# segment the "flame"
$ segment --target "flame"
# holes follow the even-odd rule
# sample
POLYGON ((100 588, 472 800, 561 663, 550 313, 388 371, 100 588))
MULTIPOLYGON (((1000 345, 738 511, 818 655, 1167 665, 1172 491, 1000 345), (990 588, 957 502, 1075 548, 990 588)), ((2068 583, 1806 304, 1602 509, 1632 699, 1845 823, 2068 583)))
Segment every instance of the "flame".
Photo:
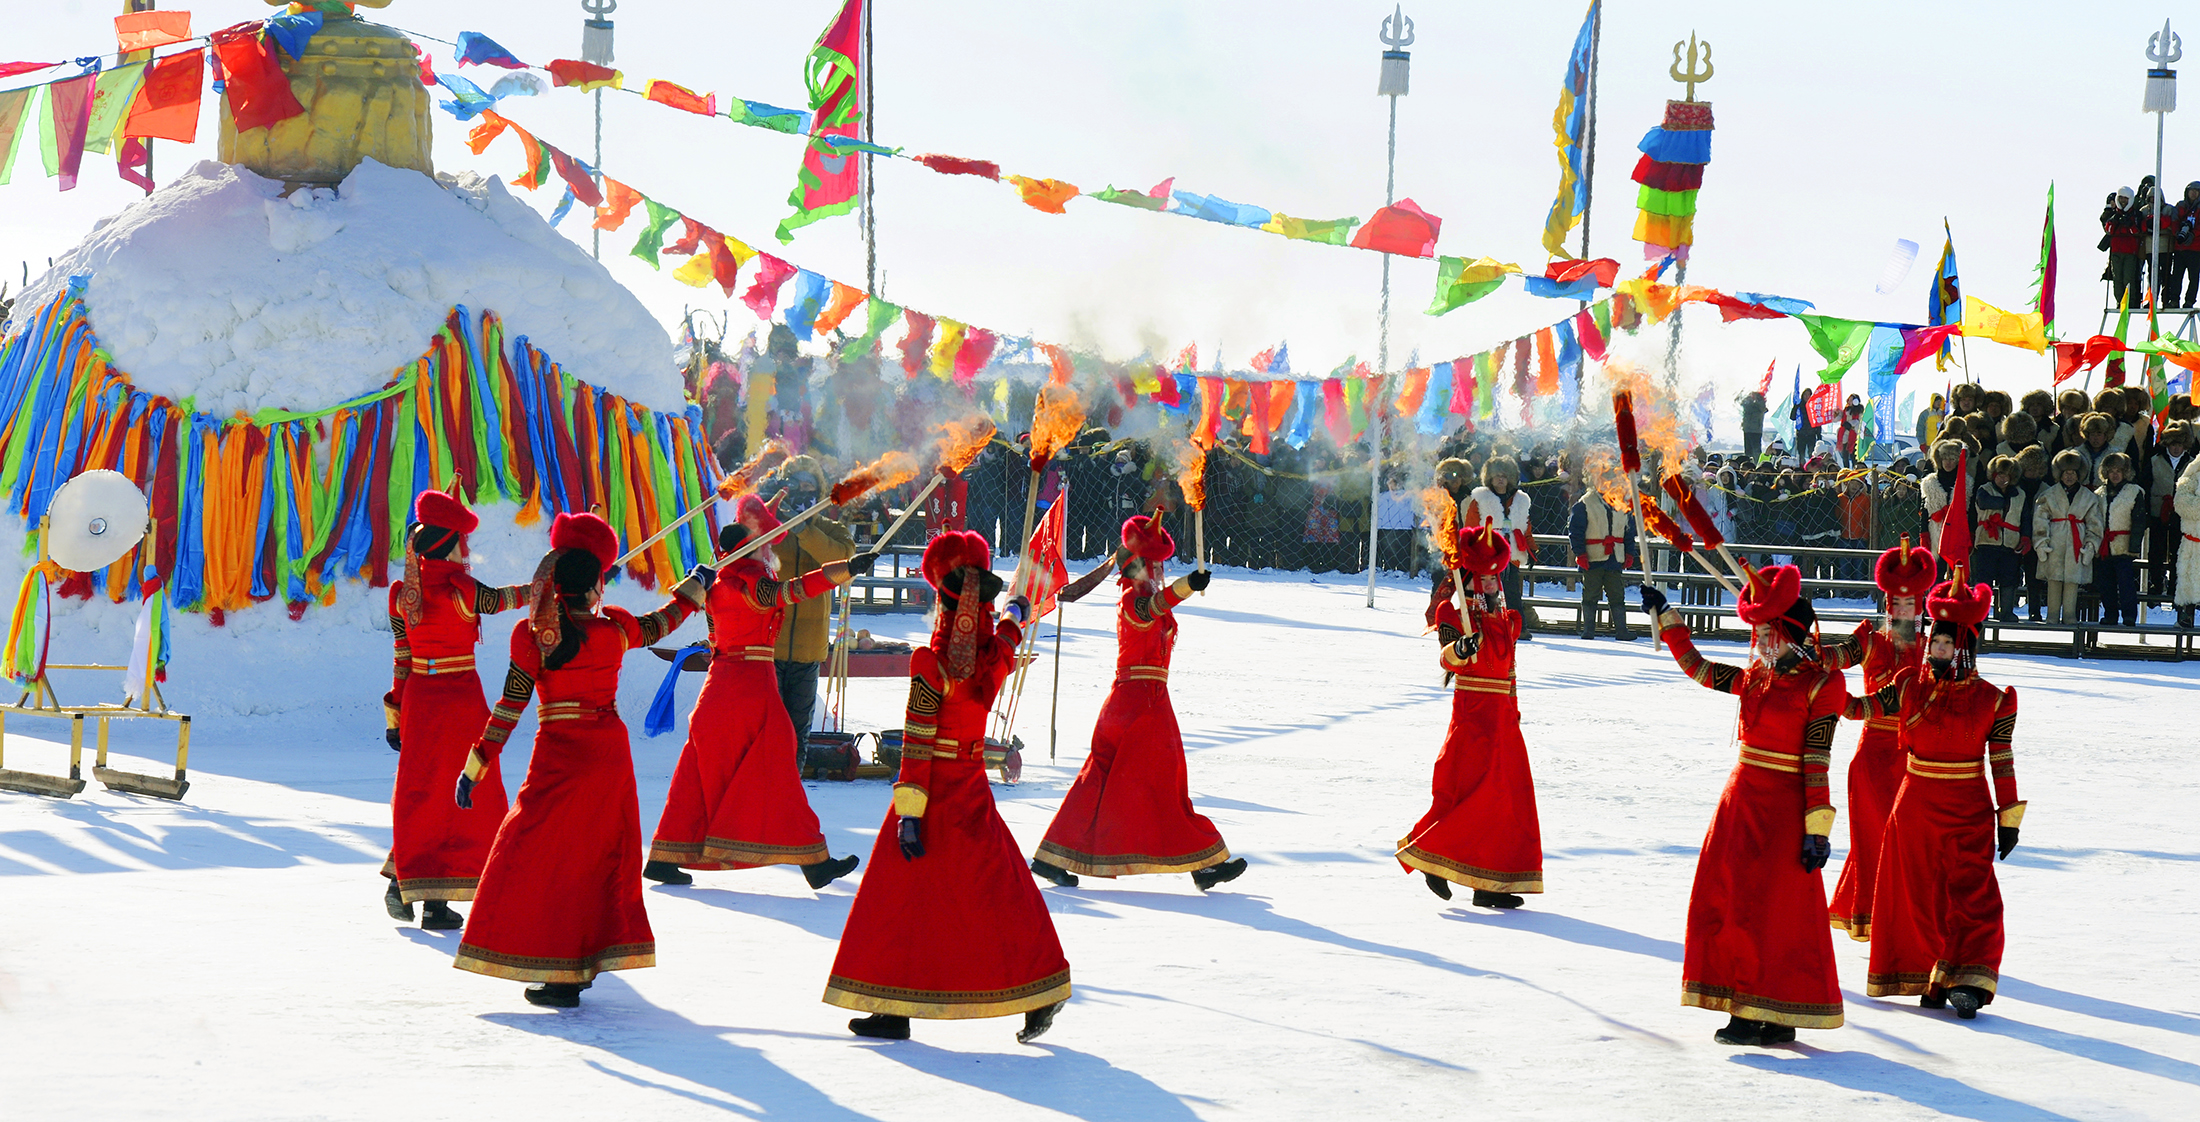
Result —
POLYGON ((1599 446, 1588 451, 1584 459, 1582 470, 1584 487, 1596 491, 1612 509, 1620 511, 1630 510, 1634 505, 1634 493, 1630 487, 1627 476, 1621 472, 1613 449, 1607 446, 1599 446))
POLYGON ((1204 510, 1207 498, 1204 482, 1208 445, 1203 441, 1195 438, 1184 445, 1182 453, 1176 457, 1180 465, 1177 476, 1180 487, 1183 491, 1188 506, 1195 510, 1204 510))
POLYGON ((720 498, 730 500, 753 489, 754 480, 762 473, 771 469, 788 458, 789 450, 786 444, 776 437, 766 441, 755 456, 720 481, 716 489, 720 498))
POLYGON ((1656 454, 1663 465, 1678 465, 1686 454, 1687 445, 1679 426, 1680 402, 1645 371, 1621 360, 1614 359, 1606 364, 1606 373, 1612 382, 1616 406, 1621 395, 1626 397, 1639 459, 1644 449, 1656 454))
POLYGON ((1050 461, 1073 441, 1081 428, 1085 417, 1085 410, 1075 390, 1065 385, 1051 385, 1039 391, 1031 434, 1031 470, 1035 475, 1043 472, 1050 461))
POLYGON ((1680 508, 1683 515, 1706 548, 1716 549, 1724 544, 1723 534, 1701 503, 1689 481, 1676 472, 1663 478, 1662 487, 1680 508))
POLYGON ((1459 566, 1457 534, 1457 507, 1449 493, 1441 487, 1432 486, 1421 491, 1419 496, 1424 520, 1429 524, 1433 541, 1443 558, 1447 569, 1456 570, 1459 566))
POLYGON ((1684 552, 1692 551, 1694 542, 1672 519, 1648 497, 1643 497, 1639 507, 1643 524, 1684 552))
POLYGON ((997 431, 994 422, 980 414, 961 421, 946 421, 935 430, 939 435, 934 445, 941 470, 959 473, 965 471, 972 465, 997 431))
POLYGON ((842 506, 875 491, 900 485, 914 479, 921 469, 914 457, 902 451, 889 451, 877 460, 853 470, 830 490, 830 501, 833 505, 842 506))

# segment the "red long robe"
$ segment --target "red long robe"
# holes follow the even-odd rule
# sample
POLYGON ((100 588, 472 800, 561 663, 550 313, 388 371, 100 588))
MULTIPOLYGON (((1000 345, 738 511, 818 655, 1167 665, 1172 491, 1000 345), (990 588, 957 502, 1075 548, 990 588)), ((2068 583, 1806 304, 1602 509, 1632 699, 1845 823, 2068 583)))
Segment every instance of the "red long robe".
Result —
POLYGON ((692 609, 677 597, 669 606, 638 618, 615 606, 568 622, 584 636, 575 657, 558 669, 545 669, 529 622, 523 620, 511 634, 511 663, 503 694, 474 749, 492 762, 532 694, 539 693, 537 733, 527 777, 497 831, 453 965, 460 969, 523 982, 587 983, 602 971, 653 966, 655 943, 643 903, 641 835, 630 740, 615 705, 622 656, 669 633, 692 609))
POLYGON ((393 842, 385 874, 394 878, 405 902, 472 899, 497 826, 508 805, 500 768, 491 767, 474 788, 475 811, 457 809, 451 796, 452 784, 490 713, 474 666, 482 616, 523 606, 529 586, 497 588, 476 582, 457 560, 421 558, 418 563, 420 598, 417 622, 408 624, 401 606, 407 586, 401 580, 388 589, 394 653, 393 684, 385 703, 394 709, 401 748, 391 799, 393 842))
POLYGON ((1907 683, 1902 700, 1902 743, 1907 752, 1906 773, 1887 823, 1876 886, 1878 916, 1870 956, 1865 993, 1874 997, 1945 992, 1953 986, 1973 986, 1985 991, 1989 1003, 1996 990, 2004 943, 2003 906, 1994 869, 1997 825, 2018 826, 2025 804, 2018 799, 2011 746, 2017 711, 2016 690, 1999 688, 1974 676, 1950 682, 1922 676, 1907 683))
POLYGON ((937 1020, 1005 1016, 1048 1006, 1071 996, 1070 971, 1047 909, 1016 843, 996 811, 985 771, 983 738, 994 698, 1011 670, 1022 629, 1005 619, 990 636, 981 631, 976 671, 964 680, 949 680, 943 670, 952 612, 945 614, 929 645, 914 652, 900 777, 841 937, 824 1002, 859 1011, 937 1020), (899 818, 905 813, 920 817, 925 854, 914 861, 904 858, 898 843, 899 818))
POLYGON ((835 583, 816 570, 787 585, 771 577, 763 563, 746 558, 718 575, 706 599, 711 629, 711 663, 690 720, 688 738, 675 770, 648 859, 704 870, 751 868, 775 864, 807 865, 829 858, 827 845, 801 785, 795 733, 777 684, 773 652, 786 607, 827 594, 835 583))
MULTIPOLYGON (((1898 738, 1899 717, 1873 713, 1867 716, 1847 778, 1850 844, 1829 907, 1829 923, 1860 942, 1870 940, 1874 889, 1882 836, 1896 793, 1903 780, 1905 755, 1898 738)), ((1834 665, 1844 668, 1861 665, 1865 693, 1874 694, 1889 685, 1902 670, 1918 665, 1917 646, 1903 650, 1874 622, 1864 621, 1852 637, 1828 648, 1834 665)))
POLYGON ((1457 605, 1447 602, 1436 609, 1442 668, 1454 678, 1452 718, 1432 776, 1432 805, 1401 842, 1396 857, 1403 866, 1475 888, 1496 892, 1539 893, 1543 891, 1540 831, 1530 764, 1520 728, 1515 659, 1522 622, 1518 611, 1476 612, 1481 643, 1473 657, 1463 661, 1456 658, 1451 643, 1463 633, 1457 605))
POLYGON ((1137 874, 1189 872, 1227 862, 1231 855, 1213 822, 1196 812, 1190 799, 1184 747, 1166 684, 1178 625, 1172 609, 1191 593, 1182 579, 1155 592, 1127 588, 1120 600, 1117 625, 1119 656, 1115 680, 1098 718, 1089 754, 1037 851, 1038 858, 1078 874, 1108 877, 1137 874))
POLYGON ((1805 833, 1828 834, 1834 813, 1828 799, 1827 780, 1832 735, 1849 699, 1842 671, 1805 661, 1786 673, 1762 666, 1739 667, 1703 660, 1677 613, 1667 612, 1662 636, 1682 669, 1705 687, 1739 697, 1739 760, 1724 789, 1702 846, 1688 914, 1683 973, 1683 1004, 1728 1012, 1737 1017, 1799 1028, 1835 1028, 1843 1024, 1843 1007, 1826 916, 1826 894, 1820 870, 1805 870, 1800 860, 1805 833))

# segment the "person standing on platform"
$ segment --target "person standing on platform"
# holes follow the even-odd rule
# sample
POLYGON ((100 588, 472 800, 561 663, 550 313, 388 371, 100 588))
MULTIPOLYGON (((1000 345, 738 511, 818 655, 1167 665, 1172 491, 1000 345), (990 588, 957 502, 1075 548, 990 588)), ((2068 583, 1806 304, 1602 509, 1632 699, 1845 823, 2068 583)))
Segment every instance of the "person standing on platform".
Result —
POLYGON ((997 693, 1012 673, 1029 605, 1017 598, 996 623, 991 603, 1003 583, 990 569, 989 544, 977 534, 951 531, 934 539, 924 553, 920 571, 938 595, 931 640, 913 654, 901 771, 865 875, 851 908, 823 999, 825 1003, 870 1014, 850 1021, 849 1030, 864 1038, 907 1039, 910 1018, 968 1019, 1025 1014, 1018 1040, 1026 1043, 1046 1032, 1071 993, 1070 970, 1044 901, 1026 870, 1018 845, 995 808, 984 766, 985 731, 997 693))
POLYGON ((536 1005, 573 1008, 598 972, 654 966, 655 946, 642 897, 642 842, 629 736, 616 708, 619 669, 625 654, 663 639, 704 602, 714 574, 709 565, 696 565, 665 606, 640 617, 601 602, 603 583, 620 552, 617 533, 595 514, 559 514, 550 529, 550 550, 535 569, 528 617, 513 629, 505 688, 456 780, 455 803, 474 812, 473 793, 496 760, 531 696, 539 693, 537 733, 526 779, 496 833, 453 965, 458 969, 529 983, 525 999, 536 1005))
POLYGON ((1449 901, 1452 882, 1472 887, 1475 907, 1517 908, 1524 902, 1519 894, 1543 892, 1541 839, 1532 775, 1520 727, 1514 645, 1523 625, 1518 612, 1499 607, 1499 574, 1511 564, 1509 541, 1492 526, 1458 532, 1460 576, 1473 582, 1464 618, 1454 601, 1449 580, 1441 582, 1427 615, 1441 642, 1439 661, 1453 687, 1452 717, 1432 776, 1432 806, 1401 841, 1395 857, 1406 870, 1422 872, 1429 890, 1449 901))
MULTIPOLYGON (((830 646, 831 597, 789 602, 774 648, 774 666, 778 691, 794 732, 793 750, 798 762, 804 741, 814 726, 820 670, 830 646)), ((828 508, 773 544, 778 573, 803 574, 831 562, 846 561, 855 555, 853 534, 837 519, 839 508, 828 508)), ((781 509, 805 510, 824 495, 825 482, 814 459, 806 456, 791 459, 781 473, 787 484, 781 509)))
POLYGON ((2079 589, 2093 579, 2093 560, 2102 547, 2105 518, 2101 497, 2086 486, 2089 465, 2081 451, 2067 448, 2055 454, 2052 462, 2053 478, 2035 497, 2032 538, 2038 561, 2037 575, 2047 586, 2047 622, 2058 624, 2078 621, 2079 589))
POLYGON ((1792 1041, 1797 1028, 1830 1029, 1843 1025, 1843 1005, 1834 962, 1822 870, 1831 853, 1829 837, 1835 815, 1827 784, 1833 733, 1850 700, 1842 672, 1823 661, 1812 640, 1817 616, 1801 592, 1801 572, 1789 564, 1748 571, 1736 614, 1752 628, 1751 663, 1745 667, 1709 662, 1694 649, 1689 630, 1661 592, 1646 583, 1641 593, 1678 665, 1700 685, 1740 698, 1740 758, 1725 786, 1701 848, 1688 914, 1683 970, 1683 1005, 1729 1012, 1729 1023, 1714 1033, 1717 1042, 1733 1045, 1768 1045, 1792 1041))
POLYGON ((1123 525, 1119 584, 1123 590, 1117 618, 1119 657, 1115 680, 1099 714, 1089 754, 1029 865, 1030 872, 1059 886, 1076 887, 1079 874, 1112 878, 1125 875, 1188 873, 1201 892, 1238 877, 1247 868, 1244 858, 1232 858, 1217 828, 1194 809, 1189 795, 1185 750, 1166 686, 1177 629, 1173 607, 1209 585, 1210 573, 1198 569, 1164 586, 1162 565, 1176 550, 1169 532, 1151 518, 1137 515, 1123 525))
MULTIPOLYGON (((1829 909, 1830 924, 1859 941, 1871 940, 1872 899, 1881 832, 1904 774, 1897 716, 1869 713, 1847 779, 1850 845, 1829 909)), ((1861 667, 1865 694, 1875 694, 1894 684, 1899 674, 1919 664, 1919 625, 1924 597, 1937 575, 1938 558, 1923 547, 1911 546, 1906 539, 1880 556, 1873 577, 1884 598, 1884 621, 1863 621, 1853 634, 1827 646, 1828 663, 1838 669, 1861 667)))
MULTIPOLYGON (((643 877, 673 886, 693 883, 686 869, 725 870, 788 864, 799 866, 813 891, 855 869, 858 857, 831 858, 817 818, 803 791, 795 750, 796 735, 769 668, 774 642, 787 614, 802 604, 820 602, 855 573, 868 571, 877 554, 863 553, 851 561, 830 561, 783 583, 777 554, 759 553, 737 560, 717 575, 706 599, 711 664, 689 722, 689 736, 677 763, 643 877)), ((719 553, 728 555, 751 536, 772 532, 780 523, 763 501, 752 493, 740 499, 738 521, 720 529, 719 553)))
POLYGON ((393 842, 386 867, 385 909, 393 919, 412 921, 414 902, 423 903, 421 926, 429 930, 457 930, 464 921, 448 902, 473 900, 485 860, 507 803, 501 772, 493 767, 483 775, 476 796, 486 813, 470 814, 453 807, 445 794, 450 775, 462 765, 489 713, 474 664, 482 617, 525 605, 529 586, 496 587, 478 582, 466 572, 467 536, 478 527, 478 517, 464 505, 455 484, 450 492, 424 491, 417 499, 405 557, 405 575, 389 589, 389 619, 393 641, 393 685, 385 699, 387 742, 401 753, 391 799, 393 842))
POLYGON ((1996 851, 2004 861, 2016 847, 2026 804, 2017 797, 2012 745, 2017 709, 2016 690, 1994 687, 1975 671, 1980 626, 1990 609, 1990 590, 1984 586, 1964 586, 1960 566, 1953 580, 1936 585, 1926 602, 1934 622, 1923 672, 1906 680, 1901 697, 1902 744, 1907 750, 1907 772, 1886 825, 1875 897, 1879 914, 1866 977, 1866 994, 1875 997, 1918 995, 1925 1008, 1953 1007, 1960 1019, 1971 1019, 1994 998, 2004 946, 2003 905, 1992 865, 1996 851))

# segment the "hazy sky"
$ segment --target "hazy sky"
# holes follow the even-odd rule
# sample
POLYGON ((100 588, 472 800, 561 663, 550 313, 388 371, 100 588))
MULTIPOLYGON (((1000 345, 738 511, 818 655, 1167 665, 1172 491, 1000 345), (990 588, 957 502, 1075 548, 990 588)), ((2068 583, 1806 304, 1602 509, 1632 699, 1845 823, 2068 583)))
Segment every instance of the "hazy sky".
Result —
MULTIPOLYGON (((1667 77, 1674 41, 1695 32, 1713 44, 1717 76, 1698 91, 1718 117, 1690 282, 1812 299, 1827 314, 1921 323, 1943 215, 1953 225, 1965 292, 2010 308, 2028 305, 2047 185, 2059 183, 2061 334, 2079 339, 2095 332, 2101 294, 2097 215, 2103 195, 2152 171, 2154 119, 2140 112, 2147 39, 2163 12, 2066 4, 1845 3, 1617 2, 1606 6, 1591 252, 1640 267, 1633 228, 1635 143, 1682 89, 1667 77), (1872 291, 1896 238, 1920 243, 1918 265, 1892 297, 1872 291)), ((1367 216, 1383 202, 1385 102, 1374 93, 1385 4, 1354 0, 1106 4, 877 0, 877 138, 909 150, 990 159, 1019 174, 1141 189, 1174 175, 1180 188, 1306 217, 1367 216)), ((1130 357, 1147 348, 1171 356, 1186 342, 1238 369, 1254 351, 1288 339, 1295 370, 1325 372, 1348 354, 1375 357, 1379 256, 1077 199, 1058 217, 1026 208, 1009 187, 882 160, 878 197, 879 254, 889 300, 979 325, 1130 357)), ((1398 190, 1444 220, 1440 252, 1542 265, 1539 233, 1558 177, 1549 121, 1583 4, 1421 3, 1406 5, 1417 26, 1411 94, 1399 104, 1398 190)), ((718 228, 806 267, 861 285, 864 255, 854 218, 827 220, 776 247, 800 141, 607 94, 604 171, 718 228)), ((731 97, 802 106, 801 60, 838 0, 625 0, 616 11, 618 63, 632 87, 657 76, 731 97)), ((1392 366, 1469 354, 1556 320, 1574 306, 1507 291, 1438 319, 1426 316, 1435 262, 1393 262, 1392 366)), ((11 283, 136 197, 104 157, 87 156, 83 186, 61 195, 33 169, 0 191, 0 260, 11 283)), ((368 18, 442 38, 479 30, 533 63, 579 55, 580 0, 399 1, 368 18)), ((1684 340, 1683 382, 1752 383, 1770 360, 1816 368, 1803 327, 1790 320, 1719 325, 1715 312, 1693 309, 1684 340)), ((10 13, 6 58, 45 59, 110 50, 117 0, 48 0, 10 13)), ((669 322, 691 305, 727 314, 736 336, 757 324, 744 308, 630 259, 632 227, 605 238, 609 268, 669 322)), ((593 142, 589 98, 555 91, 508 103, 509 116, 584 159, 593 142)), ((510 175, 522 160, 509 139, 476 158, 460 143, 465 128, 437 112, 437 167, 510 175)), ((2045 383, 2048 360, 1995 344, 1970 347, 1981 380, 2012 389, 2045 383)), ((2197 105, 2168 119, 2166 178, 2175 187, 2200 176, 2189 148, 2197 105)), ((199 0, 199 32, 268 12, 257 0, 199 0)), ((155 146, 162 179, 214 151, 211 105, 197 147, 155 146)), ((1904 379, 1903 391, 1940 387, 1929 366, 1904 379)), ((1664 334, 1629 350, 1662 356, 1664 334)), ((563 229, 586 242, 578 212, 563 229)))

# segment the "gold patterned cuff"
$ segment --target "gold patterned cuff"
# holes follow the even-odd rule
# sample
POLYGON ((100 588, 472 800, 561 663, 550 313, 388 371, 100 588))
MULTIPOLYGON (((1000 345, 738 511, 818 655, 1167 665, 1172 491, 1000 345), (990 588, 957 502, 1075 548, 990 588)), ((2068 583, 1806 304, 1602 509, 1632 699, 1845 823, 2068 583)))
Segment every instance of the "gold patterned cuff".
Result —
POLYGON ((1999 826, 2015 829, 2020 827, 2027 803, 2023 801, 2018 801, 2000 809, 1997 813, 1997 821, 1999 826))
POLYGON ((897 815, 903 817, 920 818, 925 814, 928 804, 928 795, 924 788, 913 784, 901 783, 895 786, 893 793, 893 807, 897 815))
POLYGON ((1179 600, 1188 599, 1193 595, 1193 590, 1190 585, 1188 577, 1180 577, 1171 584, 1171 591, 1179 600))
POLYGON ((1805 833, 1829 837, 1836 818, 1836 810, 1831 806, 1818 806, 1807 811, 1805 815, 1805 833))
POLYGON ((1659 612, 1656 621, 1656 628, 1660 634, 1673 628, 1683 626, 1683 621, 1679 612, 1669 605, 1659 612))
POLYGON ((486 772, 487 765, 478 749, 469 753, 463 771, 467 777, 476 781, 480 781, 486 772))
POLYGON ((386 730, 394 730, 399 728, 399 708, 385 700, 384 705, 386 730))

